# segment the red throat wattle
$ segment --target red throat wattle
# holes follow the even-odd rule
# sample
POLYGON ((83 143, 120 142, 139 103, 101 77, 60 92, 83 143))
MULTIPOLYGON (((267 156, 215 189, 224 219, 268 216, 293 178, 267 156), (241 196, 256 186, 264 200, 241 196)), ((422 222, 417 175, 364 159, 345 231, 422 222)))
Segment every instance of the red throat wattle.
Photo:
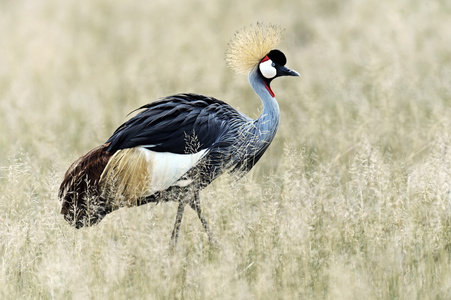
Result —
POLYGON ((275 97, 275 95, 271 88, 270 89, 269 83, 268 85, 265 81, 265 86, 268 91, 273 98, 275 97))

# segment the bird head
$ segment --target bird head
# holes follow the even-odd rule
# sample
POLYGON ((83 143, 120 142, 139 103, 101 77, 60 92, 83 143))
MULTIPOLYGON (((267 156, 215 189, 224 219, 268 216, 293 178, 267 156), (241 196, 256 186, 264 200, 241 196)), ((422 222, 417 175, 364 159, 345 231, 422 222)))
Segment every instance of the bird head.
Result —
POLYGON ((275 25, 258 23, 257 24, 244 28, 236 33, 229 43, 226 55, 226 60, 228 64, 235 72, 240 73, 258 72, 264 82, 266 87, 273 97, 274 95, 269 86, 270 82, 274 79, 281 76, 301 76, 296 72, 285 67, 287 60, 285 55, 279 50, 275 49, 281 39, 284 30, 275 25))
POLYGON ((269 52, 260 62, 258 66, 258 69, 260 73, 265 79, 270 81, 275 78, 281 76, 300 76, 298 72, 288 69, 285 65, 287 60, 284 54, 280 50, 274 49, 269 52))

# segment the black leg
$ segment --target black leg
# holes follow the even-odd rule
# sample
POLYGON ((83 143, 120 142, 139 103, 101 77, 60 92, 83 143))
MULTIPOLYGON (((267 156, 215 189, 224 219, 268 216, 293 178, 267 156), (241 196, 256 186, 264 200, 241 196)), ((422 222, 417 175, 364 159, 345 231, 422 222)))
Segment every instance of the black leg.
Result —
POLYGON ((185 207, 185 203, 181 201, 178 206, 175 224, 174 227, 171 238, 171 247, 174 248, 176 247, 179 230, 183 215, 184 207, 185 207))
POLYGON ((209 240, 210 243, 215 242, 207 222, 205 218, 202 214, 200 203, 199 194, 197 193, 195 193, 193 201, 192 201, 189 203, 191 208, 196 212, 208 236, 209 240))

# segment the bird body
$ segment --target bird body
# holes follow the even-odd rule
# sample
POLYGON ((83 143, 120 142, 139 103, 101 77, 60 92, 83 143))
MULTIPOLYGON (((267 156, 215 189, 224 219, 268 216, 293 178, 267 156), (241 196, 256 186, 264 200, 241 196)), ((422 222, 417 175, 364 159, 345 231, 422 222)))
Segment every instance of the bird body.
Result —
MULTIPOLYGON (((149 202, 178 201, 179 205, 171 241, 175 244, 185 204, 189 204, 197 213, 211 240, 211 235, 208 225, 200 209, 199 192, 224 172, 237 172, 241 175, 249 171, 261 157, 275 136, 280 118, 279 106, 269 85, 274 77, 286 75, 296 76, 300 75, 284 67, 287 58, 279 51, 270 49, 252 68, 249 73, 249 82, 263 103, 263 111, 260 117, 254 120, 239 112, 226 103, 217 99, 196 94, 176 94, 140 107, 141 112, 121 125, 106 142, 75 161, 66 173, 60 188, 59 198, 63 199, 62 212, 66 220, 77 228, 97 223, 107 214, 120 207, 141 205, 149 202)), ((229 63, 233 63, 234 56, 228 56, 229 63)), ((265 27, 258 25, 260 31, 265 27)))

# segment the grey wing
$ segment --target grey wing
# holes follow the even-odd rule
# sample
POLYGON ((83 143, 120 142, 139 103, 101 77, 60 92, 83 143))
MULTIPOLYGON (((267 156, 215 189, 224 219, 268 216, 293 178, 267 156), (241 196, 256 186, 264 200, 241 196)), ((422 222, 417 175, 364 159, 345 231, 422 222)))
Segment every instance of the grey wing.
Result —
POLYGON ((143 146, 157 152, 167 152, 179 154, 191 153, 216 146, 215 143, 227 143, 227 139, 221 142, 221 138, 230 131, 231 124, 242 121, 244 116, 226 103, 216 99, 194 94, 178 94, 149 104, 142 107, 143 111, 120 126, 108 140, 108 151, 114 152, 121 149, 143 146))

